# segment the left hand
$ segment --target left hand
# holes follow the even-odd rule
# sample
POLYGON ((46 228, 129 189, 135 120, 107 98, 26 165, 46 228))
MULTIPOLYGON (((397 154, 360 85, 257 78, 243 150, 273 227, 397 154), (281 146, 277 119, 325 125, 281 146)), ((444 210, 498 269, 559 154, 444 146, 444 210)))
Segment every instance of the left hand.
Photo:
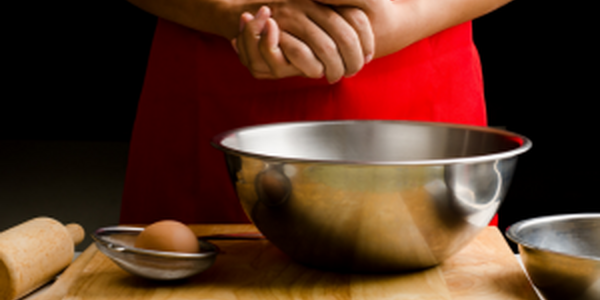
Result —
POLYGON ((294 76, 303 76, 311 78, 318 78, 322 77, 324 68, 320 61, 316 58, 310 48, 305 44, 289 34, 285 32, 281 32, 276 22, 271 17, 271 12, 269 8, 264 6, 257 12, 256 16, 246 13, 242 14, 240 22, 240 35, 232 40, 232 44, 237 53, 243 65, 246 66, 254 77, 260 79, 277 79, 294 76), (282 52, 286 52, 287 56, 282 52))

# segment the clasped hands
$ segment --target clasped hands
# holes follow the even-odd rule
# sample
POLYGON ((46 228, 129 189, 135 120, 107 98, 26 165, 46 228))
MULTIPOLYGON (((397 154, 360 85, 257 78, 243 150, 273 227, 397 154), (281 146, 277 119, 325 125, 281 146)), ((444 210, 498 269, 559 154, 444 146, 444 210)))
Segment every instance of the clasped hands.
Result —
POLYGON ((261 7, 254 15, 245 11, 240 18, 240 33, 232 42, 240 60, 250 71, 254 77, 264 79, 274 79, 295 76, 304 76, 310 78, 319 78, 326 77, 330 83, 336 82, 344 76, 352 76, 375 56, 375 35, 367 12, 369 8, 365 0, 280 0, 261 7), (353 4, 363 5, 367 7, 351 6, 353 4))

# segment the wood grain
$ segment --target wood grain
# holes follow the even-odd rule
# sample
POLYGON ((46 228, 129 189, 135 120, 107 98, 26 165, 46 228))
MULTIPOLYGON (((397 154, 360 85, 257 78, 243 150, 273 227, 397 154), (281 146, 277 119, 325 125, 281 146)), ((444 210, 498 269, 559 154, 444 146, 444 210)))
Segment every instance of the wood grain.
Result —
POLYGON ((473 241, 461 251, 449 259, 440 266, 453 300, 473 300, 477 299, 496 300, 506 300, 539 299, 515 256, 500 232, 496 227, 488 227, 473 241))
POLYGON ((66 296, 74 282, 78 279, 82 271, 98 251, 97 247, 93 243, 65 270, 51 286, 42 293, 30 298, 29 300, 58 300, 62 299, 66 296))
MULTIPOLYGON (((341 274, 321 271, 305 267, 292 261, 266 240, 234 241, 214 241, 222 250, 214 266, 205 272, 189 279, 175 282, 155 282, 136 277, 123 271, 101 253, 96 253, 74 282, 65 299, 153 299, 157 300, 178 299, 221 299, 226 300, 249 299, 427 299, 525 299, 538 299, 513 255, 496 228, 488 228, 465 249, 439 267, 418 272, 392 275, 371 275, 341 274)), ((251 225, 200 225, 191 227, 199 235, 256 231, 251 225)))

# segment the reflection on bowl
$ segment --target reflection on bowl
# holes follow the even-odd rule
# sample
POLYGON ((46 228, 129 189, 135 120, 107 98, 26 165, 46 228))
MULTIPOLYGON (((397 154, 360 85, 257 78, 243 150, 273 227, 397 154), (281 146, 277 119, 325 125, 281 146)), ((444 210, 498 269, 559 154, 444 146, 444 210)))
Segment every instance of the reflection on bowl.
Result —
POLYGON ((496 212, 508 188, 519 155, 531 148, 531 141, 519 135, 490 128, 433 123, 382 121, 338 121, 334 122, 307 122, 274 124, 238 129, 215 136, 212 145, 224 152, 229 174, 245 212, 261 232, 276 246, 297 261, 312 266, 339 271, 377 272, 392 272, 423 268, 436 265, 465 246, 487 225, 496 212))
POLYGON ((112 260, 123 269, 135 275, 150 279, 159 280, 173 280, 186 278, 199 273, 209 268, 215 261, 218 251, 216 246, 199 238, 201 253, 183 253, 156 251, 137 248, 133 246, 138 235, 144 228, 116 226, 114 227, 107 227, 98 229, 92 236, 99 250, 112 260))
POLYGON ((528 274, 534 284, 547 300, 600 300, 600 214, 593 214, 574 214, 543 217, 522 221, 511 226, 507 231, 508 238, 517 243, 524 264, 528 274))

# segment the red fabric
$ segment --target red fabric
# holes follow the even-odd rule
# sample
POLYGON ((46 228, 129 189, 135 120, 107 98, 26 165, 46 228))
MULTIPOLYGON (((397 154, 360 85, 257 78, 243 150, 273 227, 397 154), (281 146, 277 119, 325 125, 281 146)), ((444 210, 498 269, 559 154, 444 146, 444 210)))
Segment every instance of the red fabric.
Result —
POLYGON ((361 119, 392 119, 436 121, 480 125, 486 125, 486 120, 480 62, 476 49, 472 41, 470 21, 423 40, 395 54, 372 61, 355 76, 330 85, 323 79, 290 78, 281 80, 256 80, 240 63, 228 41, 219 37, 194 31, 164 20, 158 21, 132 138, 121 212, 121 223, 149 223, 160 219, 173 218, 188 223, 247 222, 228 179, 222 154, 209 144, 211 138, 218 133, 238 127, 265 123, 298 120, 361 119))

